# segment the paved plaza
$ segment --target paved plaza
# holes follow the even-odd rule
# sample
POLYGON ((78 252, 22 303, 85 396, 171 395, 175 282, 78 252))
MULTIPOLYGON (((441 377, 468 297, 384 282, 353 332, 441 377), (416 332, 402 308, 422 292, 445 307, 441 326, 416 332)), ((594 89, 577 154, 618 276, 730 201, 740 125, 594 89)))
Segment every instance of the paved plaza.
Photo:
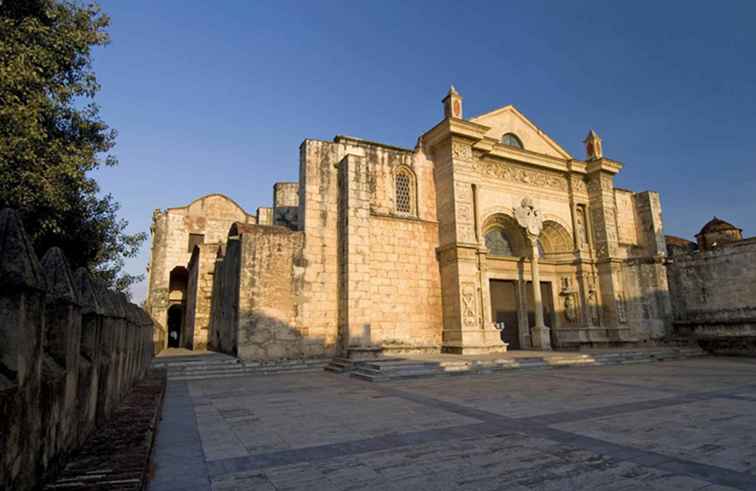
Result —
POLYGON ((316 372, 169 382, 153 460, 151 491, 184 490, 232 491, 301 489, 314 490, 427 490, 450 489, 481 490, 673 489, 696 490, 756 489, 756 359, 706 357, 626 366, 511 371, 485 375, 448 376, 384 383, 368 383, 344 375, 316 372))

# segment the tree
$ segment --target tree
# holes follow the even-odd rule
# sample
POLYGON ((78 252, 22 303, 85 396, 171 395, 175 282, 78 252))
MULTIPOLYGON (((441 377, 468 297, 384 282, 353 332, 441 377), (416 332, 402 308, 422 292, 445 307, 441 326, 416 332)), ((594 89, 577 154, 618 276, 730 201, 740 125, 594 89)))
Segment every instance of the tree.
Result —
POLYGON ((36 250, 41 255, 50 246, 57 245, 62 248, 74 268, 85 266, 112 287, 128 293, 128 286, 142 278, 124 273, 124 259, 135 256, 146 237, 144 233, 126 234, 127 222, 116 215, 119 207, 110 194, 103 196, 90 173, 101 166, 115 166, 117 159, 108 153, 114 147, 116 132, 101 120, 94 98, 100 87, 91 66, 91 49, 108 43, 109 19, 95 3, 85 5, 71 0, 0 0, 0 208, 11 207, 19 211, 36 250))

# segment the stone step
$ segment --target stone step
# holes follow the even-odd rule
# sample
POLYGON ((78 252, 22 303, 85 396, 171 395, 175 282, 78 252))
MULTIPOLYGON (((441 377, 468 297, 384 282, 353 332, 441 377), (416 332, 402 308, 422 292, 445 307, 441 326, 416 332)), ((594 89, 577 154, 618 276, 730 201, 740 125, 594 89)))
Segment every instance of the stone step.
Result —
POLYGON ((238 359, 232 358, 228 360, 199 360, 183 362, 178 362, 170 361, 172 362, 153 361, 153 367, 158 368, 177 369, 188 368, 203 367, 226 366, 232 366, 237 365, 241 362, 238 359))
POLYGON ((516 369, 540 369, 589 366, 615 366, 657 362, 665 360, 681 359, 707 355, 704 351, 696 347, 675 347, 667 349, 600 353, 589 353, 554 355, 539 357, 504 358, 492 360, 428 361, 411 360, 375 360, 355 366, 349 374, 353 377, 373 382, 383 382, 408 378, 484 373, 516 369))
POLYGON ((181 381, 232 377, 258 375, 268 375, 297 372, 320 371, 325 367, 325 361, 321 364, 308 364, 281 366, 251 367, 236 371, 212 371, 178 374, 172 375, 168 373, 168 380, 181 381))
POLYGON ((432 368, 436 368, 440 366, 439 362, 414 362, 409 360, 403 363, 392 362, 388 363, 366 363, 359 366, 359 370, 363 368, 377 370, 384 372, 390 372, 410 370, 432 368))

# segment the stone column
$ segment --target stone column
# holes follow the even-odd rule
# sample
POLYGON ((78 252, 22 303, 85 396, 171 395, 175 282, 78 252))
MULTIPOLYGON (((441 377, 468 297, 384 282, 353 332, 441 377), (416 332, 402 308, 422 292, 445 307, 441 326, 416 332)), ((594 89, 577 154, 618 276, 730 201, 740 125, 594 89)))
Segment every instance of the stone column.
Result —
POLYGON ((538 240, 537 236, 529 236, 532 254, 531 263, 532 282, 534 303, 535 325, 532 329, 532 338, 533 347, 543 350, 551 350, 550 335, 550 329, 544 324, 543 305, 540 286, 540 278, 538 254, 538 240))
POLYGON ((540 212, 535 208, 531 199, 526 197, 522 202, 520 207, 514 209, 514 215, 519 225, 524 228, 531 246, 531 269, 534 304, 535 324, 531 330, 531 338, 533 347, 542 350, 551 350, 550 337, 550 330, 544 323, 542 298, 541 297, 539 268, 538 259, 538 238, 542 230, 543 224, 543 219, 540 212))

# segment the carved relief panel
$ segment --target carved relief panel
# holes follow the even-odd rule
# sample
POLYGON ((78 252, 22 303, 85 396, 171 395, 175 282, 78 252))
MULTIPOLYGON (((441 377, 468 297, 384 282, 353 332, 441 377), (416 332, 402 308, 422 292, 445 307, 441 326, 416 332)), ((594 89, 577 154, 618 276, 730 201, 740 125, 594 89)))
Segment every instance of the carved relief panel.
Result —
POLYGON ((475 231, 475 215, 473 199, 472 183, 457 181, 455 185, 456 225, 457 223, 457 238, 458 242, 473 243, 477 242, 475 231))
POLYGON ((498 162, 484 162, 476 161, 472 167, 479 175, 491 177, 512 183, 537 187, 566 192, 568 188, 567 178, 558 173, 535 170, 506 163, 498 162))
POLYGON ((479 321, 477 309, 476 294, 475 284, 471 282, 463 282, 461 286, 461 296, 462 318, 463 325, 467 327, 474 327, 478 325, 479 321))

